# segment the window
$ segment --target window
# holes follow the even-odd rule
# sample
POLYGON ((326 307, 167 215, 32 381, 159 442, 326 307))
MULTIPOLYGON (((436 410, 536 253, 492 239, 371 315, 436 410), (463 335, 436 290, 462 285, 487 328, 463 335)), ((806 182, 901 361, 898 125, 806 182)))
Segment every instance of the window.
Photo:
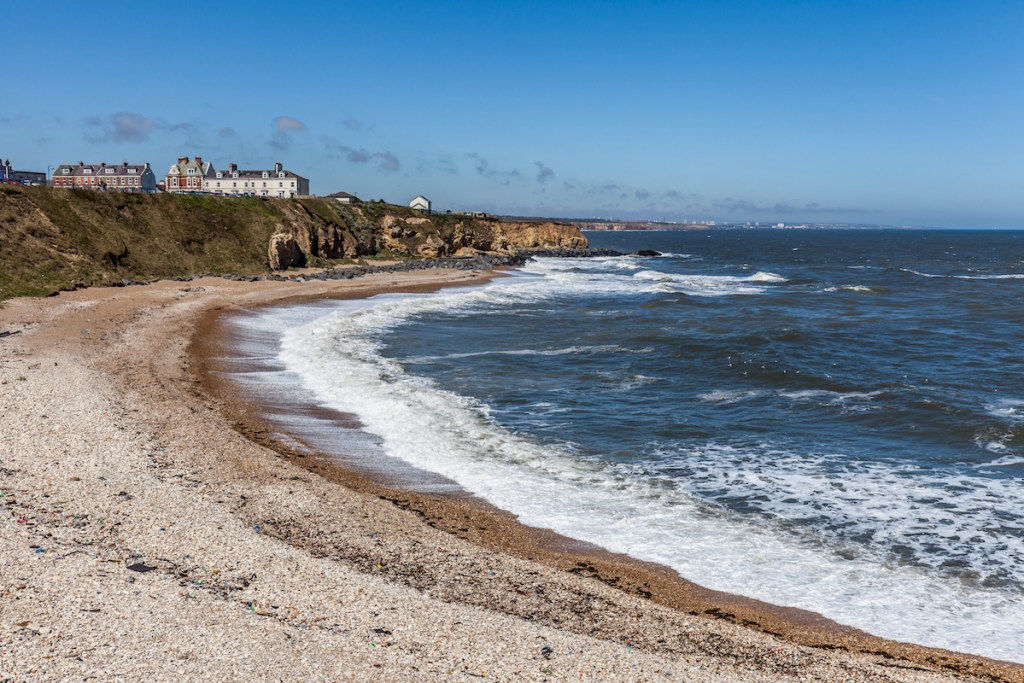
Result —
POLYGON ((283 172, 279 172, 279 178, 283 178, 285 177, 285 173, 283 172))
POLYGON ((133 168, 129 168, 128 171, 129 174, 135 174, 137 171, 137 169, 133 168))
POLYGON ((193 175, 195 172, 195 168, 190 168, 187 170, 188 174, 193 175))
POLYGON ((264 178, 268 178, 268 174, 269 175, 267 171, 263 171, 262 176, 264 178))

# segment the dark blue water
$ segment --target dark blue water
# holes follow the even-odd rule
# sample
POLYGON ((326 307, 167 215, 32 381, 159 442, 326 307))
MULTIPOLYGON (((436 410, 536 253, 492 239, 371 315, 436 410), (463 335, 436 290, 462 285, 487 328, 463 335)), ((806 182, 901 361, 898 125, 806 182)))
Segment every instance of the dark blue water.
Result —
POLYGON ((1024 660, 1024 401, 1024 232, 715 230, 679 232, 589 233, 592 246, 628 251, 655 249, 664 256, 541 260, 484 289, 383 302, 374 308, 336 318, 295 341, 309 354, 337 359, 336 379, 317 386, 336 407, 357 412, 397 456, 437 470, 533 523, 675 567, 681 574, 713 587, 811 609, 884 636, 1024 660), (346 400, 339 386, 373 387, 346 400))

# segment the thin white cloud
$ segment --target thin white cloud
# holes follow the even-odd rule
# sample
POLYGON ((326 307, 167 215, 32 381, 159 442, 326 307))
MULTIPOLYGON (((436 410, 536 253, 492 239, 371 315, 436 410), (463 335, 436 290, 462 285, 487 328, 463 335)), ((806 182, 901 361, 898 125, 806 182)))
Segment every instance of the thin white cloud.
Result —
POLYGON ((278 151, 284 151, 289 149, 293 142, 292 134, 297 133, 306 132, 307 126, 303 122, 293 117, 281 115, 276 117, 272 120, 272 127, 274 132, 270 140, 270 145, 278 151))

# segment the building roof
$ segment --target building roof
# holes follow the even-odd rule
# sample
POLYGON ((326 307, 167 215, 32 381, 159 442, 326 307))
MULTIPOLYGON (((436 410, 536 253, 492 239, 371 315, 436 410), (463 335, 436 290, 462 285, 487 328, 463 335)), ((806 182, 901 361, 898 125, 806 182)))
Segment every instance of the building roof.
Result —
POLYGON ((288 170, 284 169, 277 171, 273 169, 250 170, 236 169, 226 169, 216 172, 216 179, 263 179, 280 178, 282 173, 284 178, 291 179, 299 179, 306 180, 306 178, 288 170), (265 178, 263 173, 267 173, 265 178))
POLYGON ((188 175, 186 170, 190 167, 199 169, 200 173, 191 175, 208 176, 212 176, 214 171, 212 162, 203 162, 201 157, 196 157, 194 160, 187 157, 180 157, 177 162, 171 165, 168 171, 168 175, 188 175))
POLYGON ((344 199, 357 199, 356 196, 349 193, 342 191, 340 191, 326 196, 329 198, 344 199))
POLYGON ((86 176, 115 177, 123 175, 128 176, 140 176, 149 168, 149 164, 129 164, 125 161, 121 164, 108 165, 104 163, 96 164, 85 164, 79 161, 79 164, 61 164, 55 170, 52 176, 63 176, 67 177, 86 176))

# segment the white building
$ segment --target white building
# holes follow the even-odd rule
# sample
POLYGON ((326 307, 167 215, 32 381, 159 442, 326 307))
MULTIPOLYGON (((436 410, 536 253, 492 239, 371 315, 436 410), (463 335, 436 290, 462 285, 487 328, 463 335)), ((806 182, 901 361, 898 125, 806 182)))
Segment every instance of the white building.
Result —
POLYGON ((353 204, 357 200, 356 196, 349 193, 342 191, 340 191, 327 196, 334 199, 341 204, 353 204))
POLYGON ((414 199, 410 201, 409 205, 411 208, 429 213, 431 212, 431 201, 422 195, 417 195, 414 199))
POLYGON ((205 183, 205 190, 212 194, 236 196, 252 196, 286 198, 309 195, 309 180, 283 168, 281 163, 276 163, 273 170, 239 170, 236 164, 229 164, 227 170, 215 172, 205 183))

